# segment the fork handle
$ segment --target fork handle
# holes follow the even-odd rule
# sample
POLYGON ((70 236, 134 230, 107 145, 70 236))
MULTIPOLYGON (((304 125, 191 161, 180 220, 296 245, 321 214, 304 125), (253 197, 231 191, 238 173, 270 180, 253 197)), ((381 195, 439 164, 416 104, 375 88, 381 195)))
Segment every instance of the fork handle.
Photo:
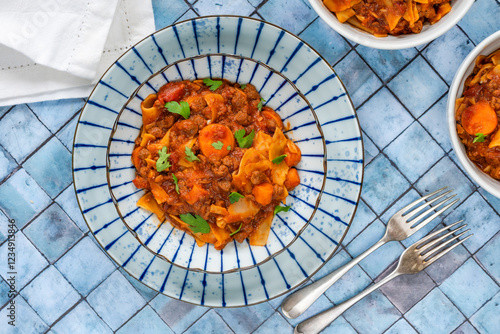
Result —
POLYGON ((295 318, 299 316, 309 308, 324 292, 336 282, 348 271, 370 254, 388 241, 385 236, 376 243, 360 255, 341 267, 322 278, 296 291, 285 298, 281 305, 283 314, 289 318, 295 318))
POLYGON ((344 312, 363 298, 383 285, 401 274, 401 273, 396 270, 377 283, 372 285, 350 299, 343 302, 302 322, 297 325, 294 330, 294 334, 315 334, 320 332, 333 322, 338 317, 344 312))

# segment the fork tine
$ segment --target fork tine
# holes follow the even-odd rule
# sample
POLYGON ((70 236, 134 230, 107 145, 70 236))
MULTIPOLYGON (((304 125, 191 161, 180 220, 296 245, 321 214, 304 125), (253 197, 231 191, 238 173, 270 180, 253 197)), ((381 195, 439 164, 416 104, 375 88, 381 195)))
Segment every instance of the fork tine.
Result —
POLYGON ((460 220, 445 227, 441 229, 430 234, 423 238, 415 244, 415 247, 418 248, 426 244, 427 242, 428 241, 441 233, 462 222, 464 221, 462 220, 460 220))
POLYGON ((465 231, 464 231, 459 234, 440 244, 434 248, 432 249, 424 255, 421 256, 424 256, 426 258, 431 258, 441 249, 452 242, 459 239, 461 236, 470 231, 470 229, 469 229, 465 231))
MULTIPOLYGON (((412 229, 416 232, 434 219, 459 201, 459 199, 457 199, 445 206, 435 213, 424 220, 424 221, 417 223, 417 225, 413 226, 412 229)), ((431 208, 421 215, 412 221, 417 221, 424 217, 433 210, 434 210, 438 207, 433 207, 435 208, 431 208)), ((445 200, 438 205, 440 205, 444 202, 448 201, 446 200, 445 200)))
POLYGON ((436 239, 435 239, 419 248, 417 249, 419 250, 421 254, 428 249, 432 247, 438 243, 439 242, 445 239, 457 231, 467 226, 467 224, 463 224, 465 225, 460 226, 453 230, 451 230, 447 233, 440 237, 436 239))
POLYGON ((435 255, 435 256, 430 259, 426 261, 424 261, 424 266, 426 267, 433 263, 439 259, 447 253, 455 248, 471 237, 474 234, 471 234, 459 241, 455 244, 448 248, 435 255))
MULTIPOLYGON (((420 211, 431 204, 445 196, 451 193, 454 190, 450 190, 438 196, 427 202, 426 202, 417 208, 406 214, 403 216, 407 216, 408 218, 409 219, 415 215, 420 211)), ((449 197, 434 207, 435 208, 444 202, 457 195, 455 193, 454 195, 449 197)))
MULTIPOLYGON (((397 214, 402 214, 408 210, 413 207, 417 204, 438 193, 448 188, 449 187, 444 187, 442 188, 437 190, 429 194, 424 196, 417 200, 409 204, 397 212, 397 214)), ((451 189, 450 192, 452 191, 451 189)))

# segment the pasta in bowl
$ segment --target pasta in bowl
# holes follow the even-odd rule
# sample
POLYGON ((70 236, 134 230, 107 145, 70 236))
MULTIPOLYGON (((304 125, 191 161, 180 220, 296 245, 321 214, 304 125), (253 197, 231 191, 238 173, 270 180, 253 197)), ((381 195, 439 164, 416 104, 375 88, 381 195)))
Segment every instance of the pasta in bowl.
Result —
POLYGON ((108 155, 108 174, 110 190, 116 206, 125 224, 148 249, 170 262, 186 269, 210 272, 219 272, 223 262, 225 272, 245 269, 268 260, 282 251, 295 240, 314 215, 321 193, 313 193, 310 189, 323 189, 325 178, 325 166, 316 159, 301 156, 301 151, 316 155, 325 155, 324 140, 314 112, 307 101, 287 78, 267 66, 247 58, 225 55, 209 55, 183 60, 166 68, 152 77, 141 86, 123 109, 111 134, 108 155), (300 174, 302 169, 313 172, 303 179, 300 174))

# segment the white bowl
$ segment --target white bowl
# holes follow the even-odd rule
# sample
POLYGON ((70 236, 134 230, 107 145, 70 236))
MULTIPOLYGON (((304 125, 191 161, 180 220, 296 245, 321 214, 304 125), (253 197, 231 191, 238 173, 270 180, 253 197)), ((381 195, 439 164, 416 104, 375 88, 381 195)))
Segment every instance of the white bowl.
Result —
POLYGON ((319 16, 332 28, 340 34, 350 40, 365 46, 373 48, 390 50, 403 49, 414 47, 427 43, 437 38, 445 33, 460 21, 475 1, 473 0, 451 0, 452 7, 451 11, 435 24, 431 25, 426 23, 420 33, 416 34, 409 34, 397 36, 376 37, 371 34, 353 26, 347 23, 340 23, 335 15, 323 4, 323 0, 308 0, 319 16))
POLYGON ((500 30, 484 40, 472 50, 462 63, 459 68, 454 78, 451 86, 449 92, 447 104, 447 116, 451 142, 457 156, 461 164, 472 179, 488 192, 500 199, 500 181, 494 179, 482 171, 472 162, 468 158, 464 147, 456 131, 455 110, 455 100, 462 96, 465 81, 472 72, 475 65, 476 58, 480 55, 488 55, 500 48, 500 30))

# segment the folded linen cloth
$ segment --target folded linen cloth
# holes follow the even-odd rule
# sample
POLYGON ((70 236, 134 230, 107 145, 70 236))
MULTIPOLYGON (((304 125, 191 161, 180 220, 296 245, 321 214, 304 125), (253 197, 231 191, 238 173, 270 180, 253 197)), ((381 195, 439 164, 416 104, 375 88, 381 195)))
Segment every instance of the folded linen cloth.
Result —
POLYGON ((151 1, 121 0, 19 0, 10 2, 4 1, 0 2, 0 106, 41 101, 46 100, 88 96, 94 84, 114 61, 129 48, 140 40, 154 31, 154 20, 151 1))

